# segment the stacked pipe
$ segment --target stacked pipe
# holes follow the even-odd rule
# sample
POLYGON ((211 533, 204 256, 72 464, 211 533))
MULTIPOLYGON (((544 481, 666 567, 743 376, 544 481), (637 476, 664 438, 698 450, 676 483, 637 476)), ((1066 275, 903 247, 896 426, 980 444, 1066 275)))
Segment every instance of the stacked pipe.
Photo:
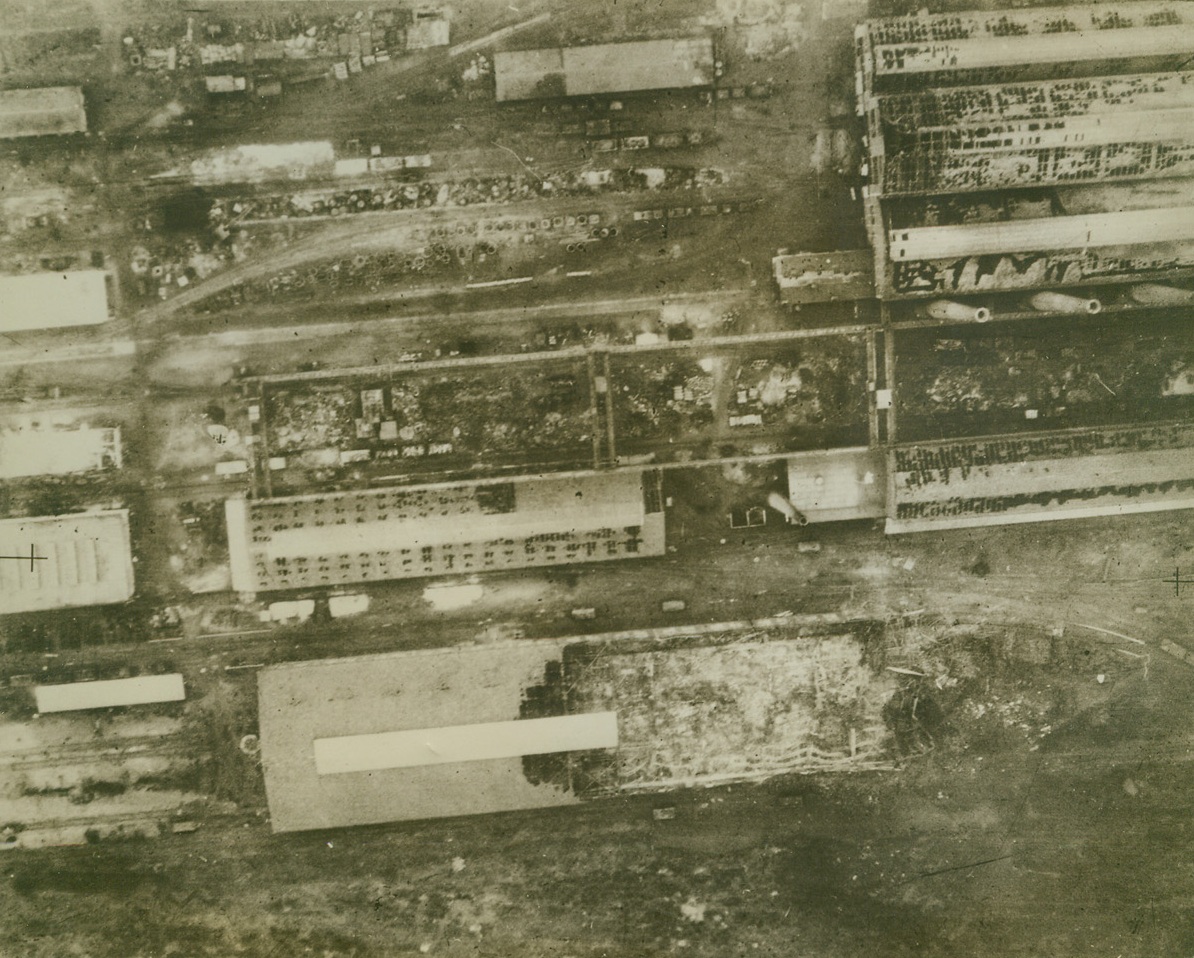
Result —
POLYGON ((1095 298, 1086 298, 1055 292, 1042 292, 1031 296, 1030 303, 1031 307, 1040 312, 1073 315, 1095 315, 1102 311, 1102 302, 1095 298))
POLYGON ((990 310, 985 307, 978 307, 959 302, 946 300, 931 301, 927 306, 927 313, 932 319, 961 322, 987 322, 991 316, 990 310))
POLYGON ((1158 284, 1140 284, 1133 286, 1130 290, 1131 299, 1138 304, 1153 306, 1176 306, 1194 304, 1194 291, 1158 284))

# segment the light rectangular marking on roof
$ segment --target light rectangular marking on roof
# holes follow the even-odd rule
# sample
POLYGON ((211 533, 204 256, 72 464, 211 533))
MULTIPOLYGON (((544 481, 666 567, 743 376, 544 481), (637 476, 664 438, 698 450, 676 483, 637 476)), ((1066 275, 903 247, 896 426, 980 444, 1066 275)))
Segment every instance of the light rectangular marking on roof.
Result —
POLYGON ((617 720, 614 711, 583 714, 327 738, 313 740, 316 771, 321 775, 479 761, 572 751, 613 748, 618 744, 617 720))

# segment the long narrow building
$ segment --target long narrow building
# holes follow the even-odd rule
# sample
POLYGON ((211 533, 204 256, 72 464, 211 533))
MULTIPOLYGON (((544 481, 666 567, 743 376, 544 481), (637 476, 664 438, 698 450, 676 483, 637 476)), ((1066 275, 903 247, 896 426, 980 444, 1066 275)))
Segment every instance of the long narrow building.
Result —
POLYGON ((1184 422, 1100 429, 1079 429, 1013 436, 994 436, 937 443, 903 443, 893 450, 893 501, 888 504, 887 533, 903 533, 1188 509, 1194 507, 1194 432, 1184 422))
POLYGON ((714 83, 715 69, 712 42, 706 37, 639 41, 571 47, 499 52, 494 55, 496 98, 499 102, 523 100, 704 87, 714 83))
POLYGON ((232 580, 235 590, 247 593, 618 559, 662 554, 664 550, 664 517, 658 472, 625 472, 407 487, 257 500, 231 499, 226 504, 232 580))

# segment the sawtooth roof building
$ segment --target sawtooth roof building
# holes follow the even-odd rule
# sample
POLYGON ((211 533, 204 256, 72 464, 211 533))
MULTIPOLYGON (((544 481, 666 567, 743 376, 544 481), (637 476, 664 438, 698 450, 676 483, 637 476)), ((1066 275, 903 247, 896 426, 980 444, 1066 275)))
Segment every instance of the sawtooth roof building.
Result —
POLYGON ((231 499, 226 504, 233 588, 246 593, 608 560, 662 554, 665 548, 663 506, 658 472, 650 471, 448 484, 255 500, 231 499))
POLYGON ((80 133, 87 132, 87 122, 83 93, 79 87, 49 87, 45 88, 5 90, 0 92, 0 139, 8 139, 80 133))
POLYGON ((127 509, 98 512, 0 520, 0 555, 19 558, 0 559, 0 614, 28 612, 119 603, 133 597, 134 576, 127 509))
POLYGON ((560 97, 584 96, 670 89, 694 88, 712 85, 715 75, 713 47, 709 38, 687 38, 627 42, 574 47, 499 52, 494 55, 496 98, 499 102, 560 97))

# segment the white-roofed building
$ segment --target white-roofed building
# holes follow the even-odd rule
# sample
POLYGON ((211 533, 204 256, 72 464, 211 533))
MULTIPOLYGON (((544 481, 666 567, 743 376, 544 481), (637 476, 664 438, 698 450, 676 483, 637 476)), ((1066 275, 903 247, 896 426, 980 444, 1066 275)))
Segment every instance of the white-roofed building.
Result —
POLYGON ((108 276, 104 270, 87 269, 64 272, 42 272, 0 276, 0 333, 102 324, 109 319, 108 276))
POLYGON ((87 132, 87 122, 83 93, 79 87, 47 87, 43 88, 7 90, 0 91, 0 139, 69 134, 87 132))
POLYGON ((148 675, 129 678, 39 686, 34 691, 39 713, 49 713, 121 707, 181 701, 185 699, 185 689, 182 675, 177 672, 163 675, 148 675))
POLYGON ((64 475, 120 468, 122 464, 121 431, 119 427, 90 427, 60 428, 42 423, 27 422, 7 423, 0 422, 0 479, 8 479, 48 475, 64 475))
POLYGON ((497 101, 505 101, 566 96, 589 96, 613 93, 701 87, 713 84, 715 71, 712 42, 707 38, 683 38, 616 43, 574 47, 498 52, 494 57, 497 101))
POLYGON ((120 603, 132 597, 134 590, 134 576, 127 509, 97 512, 0 520, 0 555, 11 558, 0 559, 0 614, 120 603))

